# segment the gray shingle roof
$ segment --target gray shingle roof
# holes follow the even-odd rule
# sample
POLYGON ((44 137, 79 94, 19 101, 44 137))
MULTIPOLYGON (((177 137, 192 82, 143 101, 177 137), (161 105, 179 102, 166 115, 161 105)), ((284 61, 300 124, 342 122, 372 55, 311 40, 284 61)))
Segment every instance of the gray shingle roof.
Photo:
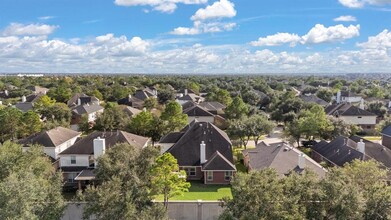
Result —
POLYGON ((229 171, 236 171, 236 167, 228 160, 218 151, 216 151, 211 157, 203 166, 202 170, 210 170, 229 171))
POLYGON ((170 133, 164 136, 160 139, 159 143, 175 143, 183 136, 184 132, 174 132, 170 133))
MULTIPOLYGON (((274 168, 280 176, 286 175, 293 171, 300 173, 305 169, 298 168, 298 156, 303 153, 295 148, 290 147, 283 142, 279 143, 275 143, 268 145, 263 142, 260 142, 255 149, 251 149, 243 152, 244 155, 248 155, 250 160, 250 165, 252 169, 257 169, 274 168)), ((316 173, 321 177, 325 176, 326 171, 323 167, 309 157, 305 155, 305 166, 309 169, 316 173)))
POLYGON ((300 98, 305 102, 310 103, 314 103, 318 104, 322 106, 326 106, 330 104, 322 99, 318 98, 316 95, 312 94, 310 95, 301 95, 300 98))
POLYGON ((326 114, 331 115, 351 116, 376 116, 376 115, 370 112, 359 108, 353 105, 345 103, 341 104, 336 104, 328 106, 325 110, 326 114))
POLYGON ((195 106, 194 106, 184 110, 183 113, 188 115, 189 116, 197 117, 200 116, 208 116, 212 117, 215 116, 204 108, 198 105, 197 105, 195 106))
POLYGON ((104 109, 102 106, 95 104, 91 105, 87 104, 88 105, 81 105, 76 107, 72 110, 75 114, 80 115, 93 113, 98 111, 104 109))
POLYGON ((122 131, 102 132, 96 131, 78 141, 73 145, 67 149, 63 151, 60 155, 73 154, 85 154, 90 155, 94 153, 93 146, 93 140, 99 137, 105 139, 106 144, 106 148, 109 148, 119 143, 128 143, 133 146, 141 148, 149 142, 149 138, 140 136, 126 132, 122 131))
POLYGON ((335 139, 328 144, 324 144, 319 143, 313 146, 312 149, 324 157, 328 160, 339 166, 343 166, 345 163, 353 161, 355 159, 364 160, 373 159, 378 161, 382 163, 387 167, 391 167, 391 150, 378 143, 375 143, 358 136, 353 136, 349 138, 341 136, 335 139), (357 143, 362 139, 365 144, 365 156, 357 150, 357 143))
POLYGON ((79 136, 82 133, 66 128, 62 127, 58 127, 53 129, 35 134, 32 135, 26 138, 19 141, 19 143, 24 145, 25 147, 29 147, 29 145, 36 144, 43 145, 41 146, 48 147, 55 147, 60 145, 75 137, 79 136))
POLYGON ((199 122, 195 120, 192 122, 182 130, 184 133, 176 143, 166 151, 170 153, 177 159, 179 166, 200 166, 200 145, 203 140, 206 145, 206 159, 208 160, 212 158, 216 151, 218 151, 229 161, 233 163, 232 145, 230 140, 226 133, 218 128, 212 124, 207 122, 199 122))
POLYGON ((219 102, 203 102, 199 104, 199 105, 209 111, 217 111, 225 109, 226 107, 225 105, 219 102))
POLYGON ((391 137, 391 125, 389 125, 383 129, 381 133, 381 134, 386 135, 391 137))

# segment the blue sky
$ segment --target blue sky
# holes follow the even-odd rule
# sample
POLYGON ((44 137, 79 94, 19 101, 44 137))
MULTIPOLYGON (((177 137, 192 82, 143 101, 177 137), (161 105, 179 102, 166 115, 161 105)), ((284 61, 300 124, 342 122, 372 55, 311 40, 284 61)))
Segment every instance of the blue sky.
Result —
POLYGON ((110 73, 313 73, 391 72, 391 32, 391 0, 197 0, 46 0, 1 0, 0 9, 0 72, 110 73))

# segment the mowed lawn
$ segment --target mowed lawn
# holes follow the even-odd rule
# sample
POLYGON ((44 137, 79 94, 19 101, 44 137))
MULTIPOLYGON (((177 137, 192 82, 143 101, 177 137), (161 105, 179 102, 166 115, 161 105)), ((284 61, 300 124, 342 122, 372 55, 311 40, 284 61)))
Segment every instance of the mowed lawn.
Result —
MULTIPOLYGON (((199 182, 189 182, 191 183, 191 187, 189 190, 189 192, 185 192, 183 196, 176 196, 172 198, 168 199, 171 200, 218 200, 224 198, 222 197, 227 197, 232 198, 231 187, 230 185, 206 185, 202 184, 199 182)), ((157 202, 158 201, 162 201, 163 199, 163 195, 160 195, 156 197, 157 202)))

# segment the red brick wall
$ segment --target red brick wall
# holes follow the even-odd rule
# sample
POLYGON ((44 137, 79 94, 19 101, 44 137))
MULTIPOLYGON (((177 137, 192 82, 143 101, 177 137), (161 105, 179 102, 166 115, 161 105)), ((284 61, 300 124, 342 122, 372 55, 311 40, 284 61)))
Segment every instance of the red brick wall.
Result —
MULTIPOLYGON (((203 177, 203 172, 201 171, 201 167, 196 167, 196 176, 187 176, 187 180, 201 180, 203 177)), ((185 167, 180 167, 181 170, 185 169, 183 168, 185 167)))
MULTIPOLYGON (((208 172, 204 171, 205 179, 205 184, 229 184, 230 182, 231 181, 226 181, 225 178, 225 171, 213 171, 213 181, 208 181, 207 178, 207 173, 208 172)), ((233 174, 234 176, 234 173, 233 174)))
POLYGON ((391 149, 391 137, 383 135, 382 136, 382 145, 383 145, 388 148, 391 149))

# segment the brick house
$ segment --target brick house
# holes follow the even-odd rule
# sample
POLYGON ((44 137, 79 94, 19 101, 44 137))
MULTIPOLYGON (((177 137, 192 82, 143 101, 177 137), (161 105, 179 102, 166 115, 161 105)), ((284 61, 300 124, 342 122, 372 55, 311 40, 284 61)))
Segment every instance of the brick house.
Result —
POLYGON ((167 152, 172 154, 177 159, 179 168, 186 171, 188 180, 199 180, 207 184, 229 184, 233 175, 237 172, 234 163, 232 149, 232 144, 229 138, 225 132, 221 130, 210 122, 199 122, 194 120, 181 131, 171 133, 162 138, 159 144, 162 148, 162 152, 167 152))
POLYGON ((381 134, 382 136, 382 145, 388 148, 389 149, 391 149, 391 125, 390 125, 386 127, 382 130, 381 134))

